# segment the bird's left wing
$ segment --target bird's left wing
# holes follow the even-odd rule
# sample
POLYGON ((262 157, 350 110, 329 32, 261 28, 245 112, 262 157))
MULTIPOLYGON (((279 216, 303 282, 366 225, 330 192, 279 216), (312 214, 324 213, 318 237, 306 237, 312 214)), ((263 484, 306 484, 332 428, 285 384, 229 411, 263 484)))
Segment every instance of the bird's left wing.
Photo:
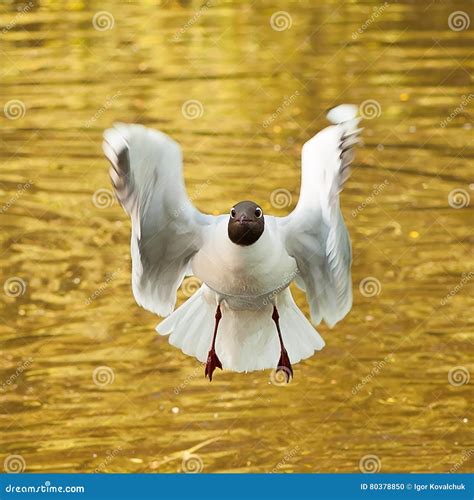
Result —
POLYGON ((214 217, 202 214, 191 203, 186 193, 182 172, 182 155, 180 147, 175 141, 163 133, 137 125, 115 124, 113 128, 106 130, 104 134, 103 150, 111 164, 110 175, 119 201, 132 220, 131 252, 132 256, 132 288, 137 303, 143 307, 162 316, 166 316, 173 311, 176 300, 176 292, 182 281, 191 258, 201 248, 204 228, 213 222, 214 217))
POLYGON ((327 127, 304 144, 302 152, 302 174, 300 196, 296 209, 288 216, 279 220, 287 251, 296 260, 298 267, 297 283, 305 290, 310 307, 312 321, 318 325, 322 319, 331 327, 347 314, 352 305, 351 264, 351 248, 349 238, 339 206, 339 194, 349 175, 349 166, 353 158, 354 146, 358 141, 358 128, 357 107, 352 105, 341 105, 328 112, 328 119, 335 124, 327 127))

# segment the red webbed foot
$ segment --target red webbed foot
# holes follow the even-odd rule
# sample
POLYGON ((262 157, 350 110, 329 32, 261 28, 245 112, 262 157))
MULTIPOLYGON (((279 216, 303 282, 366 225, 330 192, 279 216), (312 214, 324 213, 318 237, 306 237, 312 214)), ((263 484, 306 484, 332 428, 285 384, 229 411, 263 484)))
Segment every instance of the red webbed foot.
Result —
POLYGON ((205 370, 205 377, 209 376, 209 380, 212 381, 212 379, 213 373, 216 368, 218 368, 222 370, 222 365, 214 349, 212 349, 209 351, 205 370))

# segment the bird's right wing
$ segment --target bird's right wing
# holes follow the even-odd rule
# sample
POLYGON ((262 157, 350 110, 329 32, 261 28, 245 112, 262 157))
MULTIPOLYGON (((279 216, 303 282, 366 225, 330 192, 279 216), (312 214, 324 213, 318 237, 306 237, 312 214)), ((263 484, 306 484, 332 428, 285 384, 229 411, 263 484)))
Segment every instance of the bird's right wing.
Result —
POLYGON ((214 222, 214 217, 202 214, 191 203, 186 193, 182 172, 182 154, 179 145, 165 134, 139 125, 128 125, 119 123, 104 132, 104 152, 111 164, 110 175, 119 201, 132 220, 131 252, 132 256, 132 287, 136 302, 144 308, 165 317, 173 311, 176 300, 176 292, 182 281, 191 258, 202 246, 204 228, 214 222))

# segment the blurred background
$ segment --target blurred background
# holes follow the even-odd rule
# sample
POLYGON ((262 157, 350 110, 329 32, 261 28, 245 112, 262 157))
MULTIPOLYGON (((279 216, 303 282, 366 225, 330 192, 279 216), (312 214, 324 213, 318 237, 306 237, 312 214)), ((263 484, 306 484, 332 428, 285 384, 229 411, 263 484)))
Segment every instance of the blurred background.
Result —
MULTIPOLYGON (((0 465, 4 471, 111 472, 466 472, 473 469, 472 398, 472 250, 470 239, 473 144, 473 1, 219 1, 3 0, 0 6, 1 71, 0 284, 0 465), (213 214, 226 213, 235 201, 253 198, 268 213, 285 216, 298 202, 301 145, 325 125, 325 110, 344 101, 359 104, 365 128, 353 171, 342 195, 342 205, 353 244, 354 307, 348 317, 334 328, 318 327, 328 346, 309 360, 295 366, 295 378, 290 385, 279 385, 268 371, 248 374, 216 373, 212 384, 204 378, 204 366, 173 348, 153 330, 160 319, 135 305, 130 286, 129 220, 113 196, 101 147, 103 130, 117 120, 140 123, 163 130, 183 144, 187 193, 200 210, 213 214)), ((198 282, 189 277, 178 294, 180 303, 196 290, 198 282)), ((297 303, 308 314, 304 294, 295 291, 297 303)))

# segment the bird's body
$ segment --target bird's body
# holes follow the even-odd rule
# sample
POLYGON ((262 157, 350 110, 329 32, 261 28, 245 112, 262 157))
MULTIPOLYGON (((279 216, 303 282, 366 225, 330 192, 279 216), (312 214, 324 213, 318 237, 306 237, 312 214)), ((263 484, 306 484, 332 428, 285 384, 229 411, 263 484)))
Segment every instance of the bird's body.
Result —
POLYGON ((216 367, 240 372, 275 367, 284 372, 288 381, 293 374, 292 364, 310 356, 325 345, 323 340, 294 302, 289 286, 294 280, 307 294, 313 323, 318 324, 323 319, 331 326, 348 314, 352 301, 350 275, 351 257, 350 242, 339 207, 339 193, 345 180, 358 132, 355 106, 343 105, 332 110, 328 117, 336 124, 323 130, 304 145, 302 156, 302 182, 299 201, 294 211, 287 217, 264 216, 262 208, 251 201, 238 202, 230 211, 230 216, 211 216, 202 214, 194 208, 186 194, 181 169, 181 152, 179 146, 165 134, 136 125, 119 124, 105 133, 104 152, 112 164, 111 175, 119 200, 132 219, 132 287, 137 302, 147 309, 166 317, 157 327, 159 334, 170 335, 170 343, 206 364, 206 374, 211 379, 216 367), (204 283, 196 293, 175 311, 176 291, 187 274, 192 274, 204 283))
MULTIPOLYGON (((228 237, 228 216, 222 216, 217 219, 216 223, 206 228, 205 242, 202 247, 191 260, 193 274, 212 289, 232 298, 267 296, 276 290, 285 288, 294 278, 297 268, 295 259, 289 256, 277 228, 276 218, 265 216, 265 228, 260 238, 250 246, 235 245, 228 237)), ((247 307, 258 307, 258 303, 252 304, 247 307)))

